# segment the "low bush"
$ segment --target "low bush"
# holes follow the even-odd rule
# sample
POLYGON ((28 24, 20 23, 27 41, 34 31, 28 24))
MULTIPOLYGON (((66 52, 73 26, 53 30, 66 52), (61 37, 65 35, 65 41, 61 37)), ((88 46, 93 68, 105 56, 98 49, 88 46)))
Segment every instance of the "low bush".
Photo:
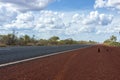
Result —
POLYGON ((27 43, 27 46, 34 46, 36 44, 32 43, 27 43))
POLYGON ((0 44, 0 47, 6 47, 8 45, 4 44, 0 44))
POLYGON ((108 45, 113 46, 120 46, 120 43, 118 42, 112 42, 108 45))

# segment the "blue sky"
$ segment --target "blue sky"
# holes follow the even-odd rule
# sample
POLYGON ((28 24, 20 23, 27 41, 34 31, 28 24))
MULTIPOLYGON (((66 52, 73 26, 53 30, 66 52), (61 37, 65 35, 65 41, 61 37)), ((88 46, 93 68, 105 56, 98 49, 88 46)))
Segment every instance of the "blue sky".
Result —
POLYGON ((112 35, 116 35, 118 38, 118 42, 120 39, 118 32, 120 31, 120 15, 120 1, 118 0, 0 0, 0 34, 6 34, 11 33, 13 29, 17 31, 18 32, 17 36, 22 36, 26 34, 31 35, 29 36, 36 35, 36 36, 37 39, 42 38, 48 39, 49 38, 52 36, 59 36, 61 39, 72 38, 76 40, 94 40, 100 42, 101 42, 107 39, 112 35))
POLYGON ((62 0, 54 2, 47 7, 47 8, 51 10, 51 9, 54 10, 59 10, 57 11, 62 10, 60 11, 68 10, 66 11, 70 10, 68 11, 77 10, 89 9, 93 9, 93 6, 95 2, 95 0, 83 0, 85 1, 81 0, 62 0))

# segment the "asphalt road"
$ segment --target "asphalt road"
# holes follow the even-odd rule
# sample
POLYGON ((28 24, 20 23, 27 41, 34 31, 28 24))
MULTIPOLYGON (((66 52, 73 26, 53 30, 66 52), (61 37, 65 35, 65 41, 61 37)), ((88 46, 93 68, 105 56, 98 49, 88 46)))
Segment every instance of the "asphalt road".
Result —
POLYGON ((46 55, 54 53, 68 50, 80 48, 87 47, 91 45, 65 45, 63 46, 33 46, 29 47, 31 46, 17 47, 12 47, 0 48, 0 64, 3 64, 16 61, 22 60, 35 57, 39 56, 46 55))
POLYGON ((64 54, 59 54, 52 56, 44 58, 34 60, 14 65, 1 68, 0 69, 0 79, 3 80, 120 80, 120 47, 112 47, 101 45, 95 45, 95 46, 79 49, 73 51, 62 53, 64 54))

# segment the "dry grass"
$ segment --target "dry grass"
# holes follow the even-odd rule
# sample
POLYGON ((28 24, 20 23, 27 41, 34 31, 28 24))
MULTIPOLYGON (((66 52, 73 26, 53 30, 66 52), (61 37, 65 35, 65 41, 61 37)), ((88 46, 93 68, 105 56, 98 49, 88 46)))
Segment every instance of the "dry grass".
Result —
POLYGON ((0 43, 0 47, 6 47, 8 45, 0 43))

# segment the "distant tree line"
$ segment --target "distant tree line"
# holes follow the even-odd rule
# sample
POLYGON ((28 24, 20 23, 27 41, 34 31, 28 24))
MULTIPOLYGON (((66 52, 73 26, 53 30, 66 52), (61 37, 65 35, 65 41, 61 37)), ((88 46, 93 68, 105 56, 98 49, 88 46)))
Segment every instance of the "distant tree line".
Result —
POLYGON ((93 41, 78 41, 74 40, 71 38, 66 39, 62 40, 59 40, 61 39, 57 36, 52 36, 51 38, 47 39, 38 39, 40 40, 36 39, 35 40, 35 36, 34 34, 31 38, 29 35, 25 35, 20 37, 18 37, 14 34, 9 34, 5 35, 0 35, 0 47, 9 46, 43 46, 58 45, 64 45, 79 44, 97 44, 97 42, 93 41))

